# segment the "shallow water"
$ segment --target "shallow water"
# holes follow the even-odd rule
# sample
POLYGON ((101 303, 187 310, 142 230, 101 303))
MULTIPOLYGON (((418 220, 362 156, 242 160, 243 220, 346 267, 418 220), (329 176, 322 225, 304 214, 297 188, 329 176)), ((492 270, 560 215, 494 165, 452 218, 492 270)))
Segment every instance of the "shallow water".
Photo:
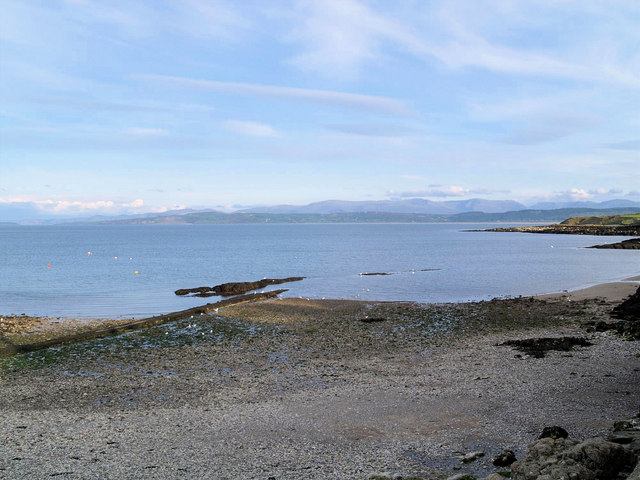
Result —
POLYGON ((606 237, 479 232, 464 232, 469 229, 487 228, 491 225, 413 224, 335 224, 265 225, 130 226, 0 226, 0 312, 73 317, 139 317, 179 310, 216 301, 216 296, 207 299, 178 297, 173 293, 176 289, 215 285, 223 282, 256 280, 266 277, 306 276, 306 280, 274 287, 290 288, 286 296, 431 302, 467 301, 499 297, 548 293, 626 278, 640 273, 640 256, 636 251, 585 249, 590 245, 616 242, 627 237, 606 237), (368 272, 386 272, 394 275, 374 276, 359 275, 368 272))

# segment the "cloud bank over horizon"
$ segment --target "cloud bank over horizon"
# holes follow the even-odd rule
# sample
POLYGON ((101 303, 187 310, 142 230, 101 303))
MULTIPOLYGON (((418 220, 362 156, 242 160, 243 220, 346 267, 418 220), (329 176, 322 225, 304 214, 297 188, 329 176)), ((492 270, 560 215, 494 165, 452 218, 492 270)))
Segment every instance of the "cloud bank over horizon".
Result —
POLYGON ((640 49, 640 4, 633 2, 501 0, 415 2, 408 0, 387 3, 363 0, 245 1, 139 0, 107 3, 93 0, 52 0, 48 2, 6 0, 0 22, 3 73, 0 77, 0 207, 27 205, 50 215, 133 213, 170 210, 177 206, 305 204, 328 199, 359 200, 394 198, 459 199, 512 199, 528 205, 543 201, 603 201, 615 198, 640 199, 640 49))

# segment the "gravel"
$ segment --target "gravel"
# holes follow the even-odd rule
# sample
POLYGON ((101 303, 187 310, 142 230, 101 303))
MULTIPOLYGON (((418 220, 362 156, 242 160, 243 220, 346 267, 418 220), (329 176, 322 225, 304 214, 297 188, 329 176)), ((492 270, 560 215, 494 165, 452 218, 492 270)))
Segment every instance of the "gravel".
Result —
POLYGON ((496 471, 490 460, 508 447, 520 458, 546 425, 561 425, 575 440, 606 433, 615 421, 636 415, 640 396, 640 343, 623 340, 609 333, 587 333, 582 322, 607 318, 612 305, 598 301, 533 300, 524 298, 467 304, 431 305, 287 299, 225 309, 220 315, 206 315, 109 338, 0 359, 0 478, 121 478, 364 479, 376 472, 408 478, 443 479, 457 473, 487 475, 496 471), (593 345, 533 358, 500 344, 507 340, 564 336, 583 337, 593 345), (458 458, 476 450, 486 455, 466 465, 458 458), (369 324, 361 319, 372 318, 379 320, 369 324))

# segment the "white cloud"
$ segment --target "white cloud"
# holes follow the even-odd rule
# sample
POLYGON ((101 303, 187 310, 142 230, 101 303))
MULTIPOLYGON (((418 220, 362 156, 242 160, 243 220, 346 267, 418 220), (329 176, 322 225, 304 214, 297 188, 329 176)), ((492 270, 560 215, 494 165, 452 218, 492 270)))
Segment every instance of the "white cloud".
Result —
POLYGON ((73 200, 50 198, 40 198, 29 196, 23 196, 19 197, 8 197, 4 198, 0 197, 0 204, 7 206, 29 206, 45 214, 56 215, 102 214, 113 214, 153 212, 159 212, 166 211, 167 207, 146 207, 143 200, 139 198, 131 201, 103 200, 73 200))
POLYGON ((144 81, 175 85, 184 88, 192 88, 205 89, 230 94, 245 96, 263 97, 317 104, 401 116, 414 116, 404 102, 396 99, 378 96, 348 93, 328 90, 320 90, 236 82, 226 82, 165 75, 136 75, 133 77, 144 81))
POLYGON ((222 124, 223 128, 231 132, 249 136, 266 137, 274 137, 279 135, 277 131, 269 125, 251 121, 228 120, 222 124))

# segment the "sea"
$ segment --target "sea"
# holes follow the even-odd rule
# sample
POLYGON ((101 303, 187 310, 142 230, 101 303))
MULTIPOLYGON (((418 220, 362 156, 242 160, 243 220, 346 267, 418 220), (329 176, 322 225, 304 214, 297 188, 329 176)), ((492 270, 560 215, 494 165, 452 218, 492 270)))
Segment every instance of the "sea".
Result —
POLYGON ((264 289, 289 288, 283 296, 309 298, 402 301, 431 303, 476 301, 565 291, 640 275, 640 256, 637 251, 590 249, 584 247, 604 243, 612 243, 628 238, 468 231, 494 227, 485 224, 248 224, 244 225, 156 225, 0 226, 0 315, 20 314, 74 318, 137 318, 176 311, 216 301, 219 297, 195 298, 175 296, 174 290, 224 283, 304 275, 304 280, 264 289), (389 275, 363 275, 367 273, 384 273, 389 275))

